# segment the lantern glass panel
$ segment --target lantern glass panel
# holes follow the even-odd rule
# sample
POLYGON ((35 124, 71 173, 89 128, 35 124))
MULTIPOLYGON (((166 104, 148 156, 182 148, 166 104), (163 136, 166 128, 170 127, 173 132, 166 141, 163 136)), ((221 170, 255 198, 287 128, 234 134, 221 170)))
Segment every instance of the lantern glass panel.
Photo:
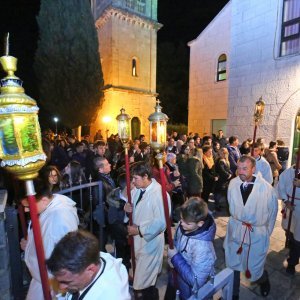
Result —
POLYGON ((161 121, 159 122, 158 133, 158 143, 163 145, 164 143, 165 145, 166 139, 166 123, 165 121, 161 121))
POLYGON ((150 122, 150 136, 151 140, 150 143, 154 142, 158 142, 157 137, 157 122, 150 122))
POLYGON ((130 133, 129 130, 129 120, 118 120, 118 132, 119 136, 122 141, 128 141, 130 133))

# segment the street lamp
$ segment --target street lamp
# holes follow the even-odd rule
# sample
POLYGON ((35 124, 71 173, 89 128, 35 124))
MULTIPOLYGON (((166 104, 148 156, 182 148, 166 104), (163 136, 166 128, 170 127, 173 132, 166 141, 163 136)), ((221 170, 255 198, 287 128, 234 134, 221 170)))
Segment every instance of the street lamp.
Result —
POLYGON ((3 69, 7 74, 6 78, 1 79, 0 98, 0 147, 1 167, 14 174, 17 178, 25 181, 30 211, 32 226, 41 280, 45 300, 51 299, 47 272, 45 264, 45 258, 43 244, 38 216, 33 179, 38 176, 38 172, 45 163, 46 157, 42 148, 40 128, 38 121, 38 108, 35 100, 25 94, 24 88, 22 86, 23 82, 13 74, 17 69, 17 58, 9 56, 9 33, 6 38, 5 55, 0 58, 0 62, 3 69))
MULTIPOLYGON (((265 106, 265 102, 261 99, 263 98, 261 96, 258 101, 255 104, 255 109, 253 117, 254 119, 255 126, 254 127, 253 142, 254 144, 256 139, 256 135, 258 124, 261 120, 262 120, 265 106)), ((252 157, 254 153, 254 149, 252 145, 251 153, 252 157)))
POLYGON ((167 197, 166 184, 165 176, 163 166, 163 157, 164 153, 163 153, 166 143, 166 137, 168 116, 161 112, 162 107, 160 106, 160 102, 157 98, 155 109, 155 112, 151 114, 148 118, 150 122, 150 144, 153 149, 157 153, 156 158, 158 161, 161 182, 163 202, 164 206, 164 211, 166 223, 168 239, 170 249, 174 248, 171 229, 171 222, 170 218, 168 201, 167 197))
POLYGON ((57 136, 57 122, 60 120, 56 117, 53 118, 53 119, 55 123, 55 136, 57 136))
MULTIPOLYGON (((131 194, 130 183, 130 176, 129 161, 128 152, 129 144, 128 144, 130 137, 130 117, 129 115, 125 113, 125 109, 121 108, 120 112, 122 112, 116 117, 118 124, 118 134, 123 145, 125 153, 125 159, 126 181, 127 190, 128 204, 132 204, 131 194)), ((134 241, 133 236, 129 237, 129 243, 131 246, 131 255, 132 263, 133 275, 134 277, 135 267, 135 262, 134 245, 134 241)), ((132 225, 133 223, 132 217, 132 213, 130 213, 129 216, 129 224, 132 225)))

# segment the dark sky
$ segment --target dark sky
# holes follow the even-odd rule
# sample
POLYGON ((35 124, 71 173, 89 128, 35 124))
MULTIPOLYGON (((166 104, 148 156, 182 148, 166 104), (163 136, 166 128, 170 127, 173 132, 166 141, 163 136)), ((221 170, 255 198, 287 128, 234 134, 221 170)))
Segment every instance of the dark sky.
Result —
MULTIPOLYGON (((0 12, 0 54, 4 54, 3 45, 4 34, 9 31, 11 36, 10 43, 10 54, 18 58, 18 69, 17 74, 24 82, 26 93, 36 99, 38 99, 38 92, 32 66, 37 45, 38 29, 36 21, 36 16, 39 10, 40 0, 2 0, 0 12)), ((182 69, 185 78, 188 73, 188 51, 187 42, 197 37, 199 34, 222 8, 229 0, 158 0, 158 21, 164 25, 158 33, 158 46, 166 42, 170 43, 176 46, 181 43, 185 46, 182 69)), ((174 118, 175 123, 182 116, 175 113, 174 118)), ((189 88, 183 83, 180 88, 184 90, 189 88)), ((41 109, 40 114, 40 118, 47 114, 41 109)), ((185 121, 187 118, 187 113, 183 112, 185 121)), ((42 98, 37 102, 41 107, 42 98)), ((158 62, 158 73, 160 70, 160 65, 158 62)), ((4 76, 1 70, 1 78, 4 76)), ((169 87, 172 89, 172 82, 169 87)), ((187 91, 182 93, 187 95, 187 91)), ((169 101, 167 96, 165 101, 169 101)), ((162 82, 163 85, 168 83, 162 82)), ((183 82, 187 82, 186 78, 183 82)))

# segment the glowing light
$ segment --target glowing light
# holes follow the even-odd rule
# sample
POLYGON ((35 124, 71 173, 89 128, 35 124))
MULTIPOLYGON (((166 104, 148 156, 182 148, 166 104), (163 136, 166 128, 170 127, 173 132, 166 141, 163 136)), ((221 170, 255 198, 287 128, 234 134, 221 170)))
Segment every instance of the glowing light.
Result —
POLYGON ((111 122, 112 118, 109 116, 104 116, 102 120, 103 120, 103 122, 107 124, 107 123, 111 122))

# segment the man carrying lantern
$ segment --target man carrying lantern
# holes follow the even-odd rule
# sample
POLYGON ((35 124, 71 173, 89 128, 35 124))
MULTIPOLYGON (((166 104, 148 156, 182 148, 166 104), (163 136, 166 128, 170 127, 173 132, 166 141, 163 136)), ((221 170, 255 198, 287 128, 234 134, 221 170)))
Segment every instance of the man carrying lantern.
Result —
POLYGON ((231 216, 228 223, 226 237, 224 243, 226 266, 234 270, 234 276, 233 299, 239 299, 240 272, 245 272, 245 276, 252 282, 257 282, 260 286, 260 290, 263 297, 266 297, 270 291, 270 284, 267 271, 263 270, 269 246, 270 238, 276 219, 278 208, 278 201, 275 191, 271 185, 263 179, 260 173, 254 176, 256 163, 255 159, 249 156, 243 156, 238 160, 237 169, 238 176, 231 181, 228 190, 228 199, 230 212, 231 216))
MULTIPOLYGON (((161 185, 153 178, 151 178, 151 173, 149 167, 145 164, 137 164, 132 171, 134 188, 132 194, 133 206, 127 203, 124 208, 126 212, 133 212, 133 222, 132 226, 128 226, 128 234, 134 237, 134 245, 136 264, 136 268, 133 285, 136 300, 145 300, 149 299, 154 300, 159 300, 158 290, 155 286, 158 274, 161 272, 163 259, 164 245, 164 232, 166 228, 166 223, 163 204, 161 185)), ((169 208, 170 206, 170 198, 168 197, 169 208)))

